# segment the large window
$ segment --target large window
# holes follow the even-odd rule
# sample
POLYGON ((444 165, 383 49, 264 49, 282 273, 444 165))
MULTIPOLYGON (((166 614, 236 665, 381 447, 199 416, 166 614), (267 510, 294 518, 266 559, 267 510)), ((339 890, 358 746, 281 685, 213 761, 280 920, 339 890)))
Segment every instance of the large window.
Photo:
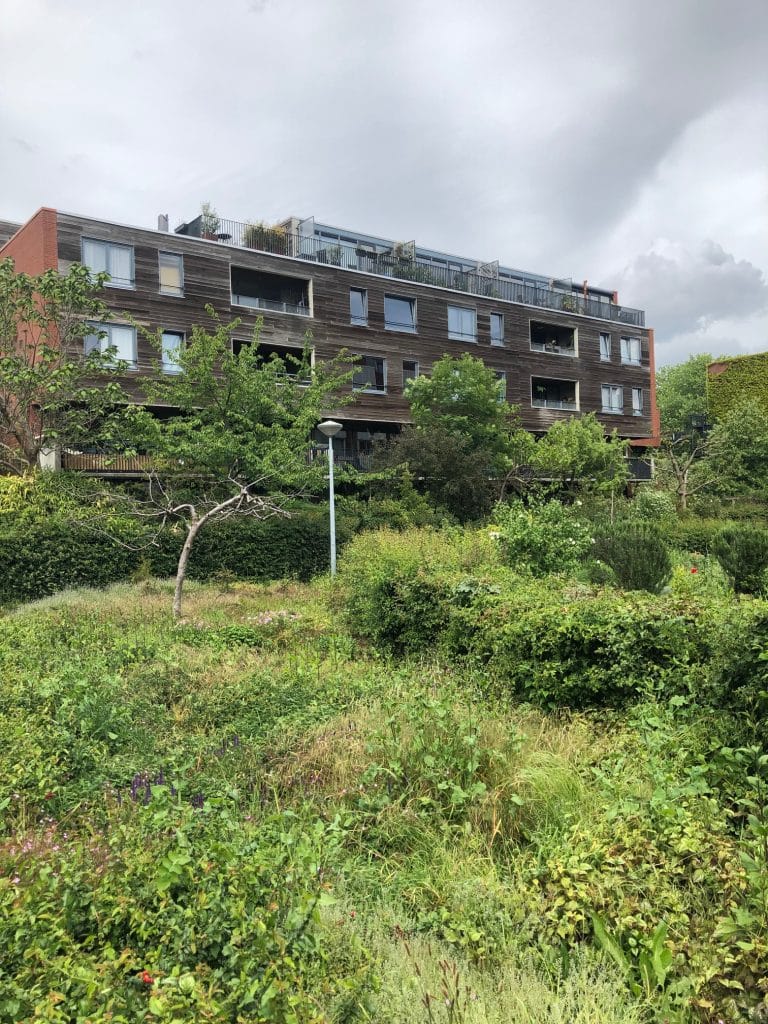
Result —
POLYGON ((84 339, 84 350, 86 355, 96 352, 109 354, 114 360, 127 363, 129 369, 135 369, 137 360, 136 345, 136 329, 130 326, 114 324, 90 324, 91 332, 84 339))
POLYGON ((504 316, 500 313, 490 313, 490 339, 491 345, 500 347, 504 345, 504 316))
POLYGON ((621 348, 621 359, 622 363, 633 365, 641 365, 641 342, 639 338, 627 337, 622 336, 620 340, 621 348))
POLYGON ((477 338, 476 325, 476 312, 475 308, 470 308, 448 305, 448 335, 449 339, 468 342, 476 342, 477 338))
POLYGON ((498 383, 499 389, 499 402, 506 401, 507 395, 507 375, 505 370, 494 370, 494 375, 498 383))
POLYGON ((294 277, 266 271, 260 271, 232 266, 231 274, 232 304, 257 309, 304 316, 310 316, 309 280, 294 277))
POLYGON ((159 272, 160 292, 164 294, 183 296, 184 290, 183 258, 182 254, 159 252, 159 272))
POLYGON ((617 414, 623 413, 624 405, 624 392, 621 386, 603 384, 601 388, 602 402, 602 412, 617 414))
POLYGON ((403 386, 405 387, 409 381, 417 379, 419 375, 419 365, 418 361, 412 360, 403 360, 402 366, 403 386))
POLYGON ((184 332, 164 331, 162 335, 162 368, 164 373, 178 373, 183 370, 179 363, 179 358, 184 342, 184 332))
POLYGON ((363 289, 350 289, 350 321, 352 325, 367 326, 368 322, 367 291, 363 289))
POLYGON ((539 377, 531 377, 531 399, 533 407, 569 411, 578 411, 578 382, 571 380, 555 379, 539 377))
POLYGON ((353 381, 353 387, 358 390, 375 393, 386 393, 386 363, 384 358, 372 356, 363 356, 354 374, 353 381))
POLYGON ((632 411, 634 416, 642 416, 644 412, 644 405, 643 388, 632 388, 632 411))
POLYGON ((82 238, 82 263, 95 273, 106 272, 109 276, 108 284, 113 287, 133 289, 135 285, 134 274, 134 251, 132 246, 98 240, 82 238))
POLYGON ((600 357, 601 361, 611 362, 611 335, 608 333, 600 333, 599 337, 600 353, 600 357))
POLYGON ((385 328, 389 330, 416 333, 416 299, 406 298, 389 295, 385 295, 385 328))

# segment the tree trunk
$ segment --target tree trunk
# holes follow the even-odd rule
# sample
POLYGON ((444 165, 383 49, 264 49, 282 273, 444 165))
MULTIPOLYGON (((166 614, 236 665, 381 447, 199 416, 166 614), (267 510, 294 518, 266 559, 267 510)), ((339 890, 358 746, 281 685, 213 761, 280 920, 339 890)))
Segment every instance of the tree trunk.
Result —
POLYGON ((181 618, 183 587, 185 581, 188 563, 194 541, 204 519, 199 519, 190 523, 182 550, 178 561, 173 602, 173 617, 176 622, 181 618))

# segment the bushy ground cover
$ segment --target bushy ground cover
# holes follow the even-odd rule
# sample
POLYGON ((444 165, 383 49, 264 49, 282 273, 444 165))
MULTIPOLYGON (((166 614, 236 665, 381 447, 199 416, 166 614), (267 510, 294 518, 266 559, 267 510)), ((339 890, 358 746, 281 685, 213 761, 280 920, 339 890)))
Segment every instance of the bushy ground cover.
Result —
MULTIPOLYGON (((412 638, 396 656, 371 630, 362 589, 343 583, 190 586, 188 620, 175 629, 169 620, 169 585, 156 582, 58 594, 0 618, 0 1021, 278 1021, 616 1024, 628 1022, 761 1020, 768 985, 767 764, 757 706, 725 707, 705 668, 718 659, 700 634, 706 608, 721 624, 762 606, 717 590, 646 601, 687 601, 696 625, 678 624, 688 652, 632 691, 632 703, 584 697, 582 710, 519 702, 484 655, 440 657, 444 635, 455 638, 473 607, 481 620, 513 622, 526 606, 548 636, 563 607, 564 591, 506 569, 485 576, 477 570, 497 542, 485 533, 407 536, 380 555, 395 597, 381 584, 380 617, 412 638)), ((613 599, 618 630, 628 628, 630 608, 652 632, 650 610, 633 599, 572 584, 574 602, 591 600, 595 622, 613 599)), ((739 684, 766 664, 757 633, 739 684)), ((345 573, 364 569, 367 539, 347 550, 345 573)), ((699 574, 687 573, 680 587, 697 587, 699 574)), ((545 662, 525 669, 533 681, 545 662)))

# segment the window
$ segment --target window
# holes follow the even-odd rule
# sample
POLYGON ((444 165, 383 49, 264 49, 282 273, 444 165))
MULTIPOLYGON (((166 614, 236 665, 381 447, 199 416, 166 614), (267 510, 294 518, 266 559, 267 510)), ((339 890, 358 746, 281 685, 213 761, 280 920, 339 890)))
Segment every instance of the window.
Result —
POLYGON ((129 364, 130 369, 136 369, 136 329, 129 326, 113 324, 91 324, 92 332, 84 337, 84 350, 86 355, 96 352, 107 353, 108 350, 115 350, 109 354, 116 361, 123 361, 129 364))
POLYGON ((633 415, 638 416, 642 416, 644 411, 643 388, 632 388, 632 407, 633 415))
POLYGON ((350 321, 352 325, 367 326, 368 322, 367 299, 367 291, 363 289, 350 289, 350 321))
POLYGON ((384 358, 371 356, 363 356, 354 374, 353 381, 353 387, 358 390, 376 393, 386 393, 386 366, 384 358))
POLYGON ((602 333, 599 335, 600 355, 601 361, 611 362, 611 335, 606 333, 602 333))
POLYGON ((495 376, 499 386, 499 402, 506 401, 507 395, 507 378, 506 371, 502 370, 494 370, 494 376, 495 376))
POLYGON ((160 292, 165 294, 183 296, 184 292, 183 261, 182 254, 159 252, 159 274, 160 292))
POLYGON ((82 238, 82 263, 95 273, 106 272, 110 277, 108 284, 113 287, 134 289, 134 252, 132 246, 84 238, 82 238))
POLYGON ((184 332, 164 331, 162 335, 162 368, 164 373, 178 373, 182 372, 182 368, 179 363, 179 355, 184 343, 184 332))
POLYGON ((532 377, 531 382, 532 407, 569 411, 578 411, 579 406, 578 393, 578 382, 569 380, 532 377))
POLYGON ((476 331, 476 309, 453 306, 448 306, 448 337, 453 340, 469 342, 476 342, 477 338, 476 331))
POLYGON ((490 337, 491 345, 496 346, 504 346, 504 318, 503 314, 497 313, 490 313, 490 337))
POLYGON ((641 365, 641 343, 639 338, 625 337, 621 337, 620 341, 621 347, 621 359, 622 363, 637 365, 641 365))
POLYGON ((409 381, 417 379, 419 375, 419 363, 414 360, 403 360, 402 366, 403 376, 403 386, 404 388, 409 381))
POLYGON ((623 387, 611 385, 602 385, 601 389, 602 399, 602 411, 605 413, 623 413, 624 403, 623 387))
POLYGON ((311 316, 310 299, 310 280, 264 271, 259 271, 233 266, 231 270, 232 304, 258 309, 304 316, 311 316))
POLYGON ((385 295, 385 328, 389 330, 416 333, 416 300, 389 295, 385 295))

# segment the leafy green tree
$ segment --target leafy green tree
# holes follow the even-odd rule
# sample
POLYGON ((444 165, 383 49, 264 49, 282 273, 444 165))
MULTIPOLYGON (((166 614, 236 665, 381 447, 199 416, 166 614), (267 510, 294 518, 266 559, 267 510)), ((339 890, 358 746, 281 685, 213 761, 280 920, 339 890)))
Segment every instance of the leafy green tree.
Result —
POLYGON ((708 461, 711 472, 717 483, 718 489, 738 493, 765 489, 768 478, 768 412, 760 402, 753 400, 746 400, 734 408, 714 426, 707 440, 708 461))
POLYGON ((616 492, 626 483, 628 472, 626 456, 627 443, 619 438, 615 431, 608 436, 593 412, 580 417, 572 417, 554 422, 534 448, 533 465, 538 475, 556 481, 562 488, 571 489, 577 486, 581 491, 616 492))
POLYGON ((685 434, 708 418, 707 388, 707 365, 713 360, 709 354, 692 355, 686 362, 674 365, 661 367, 656 373, 656 393, 663 435, 685 434))
POLYGON ((230 335, 239 322, 224 324, 215 318, 212 331, 194 326, 184 348, 177 353, 179 374, 159 375, 144 382, 148 403, 172 409, 173 414, 160 419, 145 408, 135 409, 127 422, 134 446, 149 457, 147 500, 133 501, 130 507, 137 517, 164 527, 171 525, 184 529, 185 537, 177 567, 173 609, 175 619, 181 617, 183 588, 190 554, 201 528, 236 516, 263 518, 288 515, 287 497, 309 487, 322 488, 324 464, 308 462, 312 432, 328 406, 339 406, 338 390, 351 379, 351 373, 342 371, 342 360, 311 365, 308 347, 301 360, 287 362, 277 357, 262 359, 257 342, 262 323, 258 323, 252 343, 233 354, 230 335))
POLYGON ((106 275, 92 278, 86 268, 75 263, 65 275, 51 269, 36 277, 17 272, 13 259, 0 260, 0 465, 7 471, 21 474, 37 467, 42 453, 54 447, 93 442, 98 436, 109 436, 113 413, 126 398, 115 377, 121 368, 111 352, 83 354, 83 338, 90 330, 86 321, 105 321, 110 315, 98 293, 106 275))
POLYGON ((485 468, 489 471, 503 471, 506 467, 517 426, 516 412, 500 393, 501 384, 494 372, 479 359, 466 354, 458 358, 447 355, 434 363, 430 375, 419 377, 408 384, 407 395, 413 420, 417 429, 424 431, 439 428, 448 435, 465 439, 472 449, 491 459, 485 468))
POLYGON ((407 391, 413 422, 379 456, 381 463, 388 466, 407 465, 435 504, 446 509, 460 521, 465 522, 487 514, 503 489, 517 474, 518 469, 529 462, 534 443, 532 436, 518 427, 515 410, 503 399, 495 372, 471 355, 458 357, 444 356, 433 365, 431 375, 420 377, 410 383, 407 391))

